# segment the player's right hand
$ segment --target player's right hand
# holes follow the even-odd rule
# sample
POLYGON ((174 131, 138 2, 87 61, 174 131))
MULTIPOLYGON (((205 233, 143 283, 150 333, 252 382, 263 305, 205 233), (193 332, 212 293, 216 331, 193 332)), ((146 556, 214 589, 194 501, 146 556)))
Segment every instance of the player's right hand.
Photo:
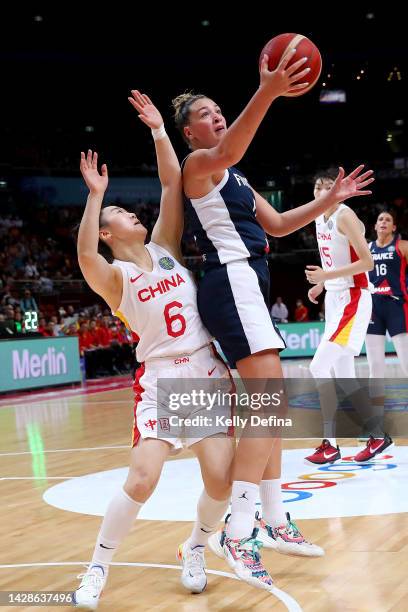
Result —
POLYGON ((268 54, 263 56, 260 67, 260 88, 266 89, 273 99, 286 94, 289 92, 299 91, 309 86, 309 82, 299 82, 302 78, 306 78, 311 68, 306 68, 298 73, 297 70, 307 61, 307 57, 302 58, 287 68, 287 65, 297 50, 293 49, 283 55, 279 64, 274 71, 270 71, 268 67, 268 54))
POLYGON ((139 114, 138 116, 140 120, 152 129, 159 129, 163 124, 163 118, 159 111, 154 105, 150 99, 146 94, 143 94, 137 90, 131 90, 132 97, 128 97, 129 101, 139 114))
POLYGON ((82 175, 90 191, 95 194, 102 194, 106 191, 108 184, 108 173, 106 164, 102 165, 100 174, 97 167, 98 155, 95 151, 93 154, 92 150, 88 150, 86 157, 84 152, 81 152, 80 169, 82 175))

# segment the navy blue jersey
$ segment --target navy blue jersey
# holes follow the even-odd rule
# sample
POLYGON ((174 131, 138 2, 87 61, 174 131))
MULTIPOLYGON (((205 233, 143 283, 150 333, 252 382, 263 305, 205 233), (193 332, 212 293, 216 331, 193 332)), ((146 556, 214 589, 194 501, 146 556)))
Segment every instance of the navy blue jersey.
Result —
POLYGON ((369 272, 369 278, 374 287, 374 291, 375 295, 391 296, 398 299, 408 299, 408 293, 407 288, 408 284, 407 263, 399 248, 400 235, 394 235, 393 241, 384 247, 379 247, 375 241, 368 244, 373 257, 374 263, 374 269, 369 272))
POLYGON ((254 194, 245 176, 234 167, 227 169, 221 182, 209 193, 203 197, 195 199, 190 199, 184 196, 188 228, 192 232, 206 267, 228 263, 239 260, 262 256, 269 251, 269 247, 265 233, 256 219, 256 207, 254 194))

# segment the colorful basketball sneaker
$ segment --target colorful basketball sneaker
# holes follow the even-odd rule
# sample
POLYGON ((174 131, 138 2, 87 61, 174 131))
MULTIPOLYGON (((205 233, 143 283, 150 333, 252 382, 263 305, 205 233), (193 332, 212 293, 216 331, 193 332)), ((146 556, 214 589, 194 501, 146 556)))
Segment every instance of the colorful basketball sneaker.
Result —
POLYGON ((262 562, 259 551, 263 545, 261 541, 257 539, 258 529, 254 529, 250 537, 239 539, 232 539, 225 536, 223 540, 223 554, 229 565, 234 571, 239 578, 254 587, 266 590, 271 590, 274 582, 262 562))
POLYGON ((341 457, 339 446, 335 447, 331 445, 327 439, 323 439, 322 444, 316 448, 314 453, 310 455, 305 458, 305 463, 310 464, 316 465, 320 465, 331 464, 340 459, 341 457))
POLYGON ((207 585, 207 579, 205 569, 204 546, 197 546, 192 549, 189 544, 189 540, 178 546, 177 557, 182 562, 182 567, 181 582, 186 589, 192 593, 200 593, 204 591, 207 585))
POLYGON ((229 513, 225 518, 225 525, 222 530, 212 534, 209 538, 207 543, 210 550, 217 556, 221 558, 225 558, 224 557, 223 547, 226 535, 226 526, 231 515, 229 513))
POLYGON ((388 434, 384 434, 384 438, 375 438, 371 435, 368 440, 365 448, 354 456, 354 462, 364 462, 368 461, 372 459, 378 454, 383 452, 386 448, 390 447, 393 443, 392 438, 388 434))
POLYGON ((291 521, 290 514, 286 512, 287 523, 275 528, 269 525, 260 517, 259 512, 256 512, 255 518, 259 529, 259 539, 262 541, 265 548, 270 548, 281 554, 308 557, 320 557, 325 555, 324 550, 320 547, 305 540, 295 523, 291 521))
POLYGON ((258 529, 254 529, 251 537, 240 540, 233 540, 226 537, 226 527, 231 516, 229 513, 225 518, 225 525, 223 529, 211 535, 208 541, 208 546, 213 553, 221 558, 225 558, 238 577, 242 580, 258 588, 269 590, 272 586, 273 582, 271 577, 263 565, 260 558, 259 551, 263 543, 256 539, 258 533, 258 529))
POLYGON ((77 577, 82 579, 80 585, 76 591, 72 594, 73 603, 75 607, 88 610, 96 610, 98 606, 99 600, 107 578, 107 573, 103 566, 99 565, 91 565, 87 570, 85 574, 81 574, 77 577))

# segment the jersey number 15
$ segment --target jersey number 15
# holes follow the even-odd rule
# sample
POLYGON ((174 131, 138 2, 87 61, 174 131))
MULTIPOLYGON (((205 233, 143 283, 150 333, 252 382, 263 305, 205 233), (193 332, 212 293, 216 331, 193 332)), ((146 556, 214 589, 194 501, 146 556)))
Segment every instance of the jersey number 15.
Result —
POLYGON ((332 258, 330 254, 330 249, 328 246, 324 246, 319 248, 321 259, 325 266, 329 267, 333 267, 333 262, 332 258))

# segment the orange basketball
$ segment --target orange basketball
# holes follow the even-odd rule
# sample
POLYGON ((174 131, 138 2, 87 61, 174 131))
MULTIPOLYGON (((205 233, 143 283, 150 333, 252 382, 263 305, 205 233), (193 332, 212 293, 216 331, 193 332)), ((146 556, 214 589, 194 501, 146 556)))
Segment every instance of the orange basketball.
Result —
POLYGON ((309 74, 302 79, 302 82, 310 82, 309 86, 301 91, 296 91, 292 93, 287 93, 286 96, 291 97, 301 96, 311 90, 318 80, 322 69, 322 61, 320 53, 315 44, 305 36, 299 34, 289 33, 284 33, 273 38, 263 47, 260 57, 260 63, 264 54, 267 54, 269 58, 268 66, 270 70, 275 70, 284 54, 294 48, 296 48, 296 52, 289 62, 288 66, 306 56, 309 60, 303 64, 299 70, 299 72, 308 67, 311 69, 309 74))

